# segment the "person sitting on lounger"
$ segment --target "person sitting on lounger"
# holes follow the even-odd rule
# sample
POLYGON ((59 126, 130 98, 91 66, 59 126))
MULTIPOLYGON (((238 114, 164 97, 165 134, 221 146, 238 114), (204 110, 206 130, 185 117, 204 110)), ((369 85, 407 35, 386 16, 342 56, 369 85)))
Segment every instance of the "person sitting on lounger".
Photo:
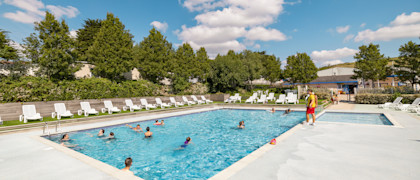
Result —
POLYGON ((244 121, 240 121, 238 126, 236 126, 240 129, 244 129, 245 128, 244 121))
POLYGON ((162 125, 159 121, 158 123, 158 119, 157 121, 156 119, 154 125, 162 125))
POLYGON ((100 137, 105 136, 105 133, 104 135, 105 131, 104 129, 101 129, 98 134, 97 136, 100 137))
POLYGON ((153 136, 151 135, 154 133, 151 132, 149 127, 147 127, 146 130, 145 134, 144 132, 145 138, 149 138, 153 136))
POLYGON ((128 172, 132 174, 134 173, 131 171, 130 172, 130 168, 132 164, 132 159, 133 158, 129 157, 125 159, 125 167, 122 169, 121 170, 125 172, 128 172))
POLYGON ((142 129, 138 123, 136 127, 132 127, 131 125, 126 124, 126 126, 127 126, 135 131, 140 132, 138 133, 143 132, 142 129))

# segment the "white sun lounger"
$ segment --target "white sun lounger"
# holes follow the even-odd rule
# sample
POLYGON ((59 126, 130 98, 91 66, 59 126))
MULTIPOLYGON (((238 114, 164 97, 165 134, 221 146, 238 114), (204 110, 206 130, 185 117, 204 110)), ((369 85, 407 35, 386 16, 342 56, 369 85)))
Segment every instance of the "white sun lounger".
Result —
POLYGON ((190 101, 184 96, 182 96, 182 98, 185 104, 187 104, 189 107, 192 103, 193 105, 196 104, 194 101, 190 101))
POLYGON ((152 109, 156 109, 158 107, 156 105, 152 104, 148 104, 147 100, 145 99, 140 99, 141 105, 145 107, 146 110, 152 109))
POLYGON ((386 109, 395 107, 399 105, 400 103, 401 105, 401 100, 403 99, 402 97, 398 97, 393 101, 395 102, 387 102, 384 104, 380 104, 379 103, 378 108, 382 108, 386 109))
POLYGON ((246 103, 252 103, 250 104, 256 103, 257 96, 258 96, 256 92, 254 92, 253 95, 248 98, 245 102, 246 103))
POLYGON ((267 96, 267 101, 271 101, 275 100, 275 94, 273 93, 269 93, 268 98, 267 96))
POLYGON ((264 95, 260 95, 262 96, 257 100, 257 105, 259 103, 263 103, 263 104, 267 102, 266 95, 262 94, 264 95))
POLYGON ((294 94, 290 97, 292 98, 287 99, 287 102, 285 103, 289 104, 290 103, 297 104, 298 100, 297 98, 297 94, 294 94))
POLYGON ((56 103, 54 104, 55 112, 52 112, 52 118, 58 117, 57 118, 57 119, 61 119, 63 117, 73 117, 73 114, 68 110, 66 110, 66 107, 64 103, 56 103))
POLYGON ((191 97, 193 100, 195 102, 199 104, 203 104, 206 102, 201 100, 200 99, 199 101, 195 95, 191 95, 191 97))
POLYGON ((176 107, 180 106, 184 106, 184 103, 182 102, 177 102, 174 97, 170 97, 169 100, 170 98, 170 103, 176 107))
POLYGON ((24 105, 23 104, 22 109, 23 114, 19 116, 19 121, 24 121, 22 122, 27 123, 29 119, 30 120, 39 120, 43 121, 43 117, 38 113, 36 111, 35 105, 24 105))
POLYGON ((118 108, 114 106, 113 105, 111 101, 107 100, 105 102, 104 100, 104 105, 105 107, 101 109, 103 114, 104 113, 107 111, 110 115, 111 114, 115 112, 120 112, 122 111, 118 108))
POLYGON ((86 116, 90 116, 88 115, 92 114, 98 115, 100 113, 97 111, 93 108, 92 109, 89 102, 80 102, 81 108, 81 110, 78 110, 78 115, 80 115, 84 114, 86 116))
POLYGON ((141 106, 139 105, 134 105, 131 99, 125 99, 125 104, 127 105, 122 108, 125 110, 129 109, 131 112, 132 112, 136 110, 141 110, 141 106))
POLYGON ((420 103, 420 98, 416 98, 412 103, 413 104, 397 104, 399 105, 395 106, 395 110, 408 111, 414 109, 418 107, 420 103))
POLYGON ((206 102, 206 104, 213 103, 213 101, 209 100, 208 100, 203 96, 201 96, 202 101, 206 102))
POLYGON ((171 107, 171 105, 166 103, 163 103, 161 99, 159 98, 155 98, 156 104, 156 105, 161 107, 163 109, 166 107, 171 107))
POLYGON ((275 102, 276 104, 280 103, 284 104, 286 101, 286 95, 284 94, 280 94, 279 97, 275 102))

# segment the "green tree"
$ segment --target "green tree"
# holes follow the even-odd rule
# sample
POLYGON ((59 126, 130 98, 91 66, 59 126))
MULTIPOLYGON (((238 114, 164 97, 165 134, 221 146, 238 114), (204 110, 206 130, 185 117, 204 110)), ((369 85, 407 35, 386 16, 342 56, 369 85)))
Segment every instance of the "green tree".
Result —
POLYGON ((178 93, 182 91, 187 88, 190 84, 188 81, 189 79, 196 78, 200 75, 200 65, 191 46, 187 43, 182 44, 184 45, 179 46, 175 53, 174 60, 171 64, 171 69, 170 70, 171 74, 170 78, 172 82, 174 93, 178 93))
POLYGON ((36 62, 39 66, 39 72, 47 77, 55 80, 70 79, 74 79, 74 72, 76 72, 78 68, 75 64, 74 52, 73 51, 74 47, 74 43, 73 39, 69 35, 69 29, 67 25, 63 19, 61 23, 57 21, 53 15, 47 11, 46 15, 44 20, 35 23, 35 29, 39 34, 40 45, 39 54, 40 55, 36 62))
POLYGON ((285 77, 289 79, 289 80, 292 84, 299 83, 308 83, 317 78, 317 72, 318 70, 313 62, 309 56, 305 53, 297 53, 296 55, 292 55, 288 57, 287 58, 287 64, 285 67, 285 77))
POLYGON ((87 61, 89 60, 86 54, 88 48, 92 46, 94 42, 94 39, 99 31, 101 27, 101 20, 97 19, 88 19, 84 21, 84 23, 83 28, 82 28, 77 31, 76 46, 77 59, 80 61, 87 61))
POLYGON ((221 91, 219 92, 235 91, 239 87, 243 86, 244 83, 247 79, 247 73, 243 64, 239 57, 234 51, 230 50, 226 55, 222 56, 218 55, 215 60, 211 62, 211 69, 209 75, 208 81, 210 85, 210 91, 215 92, 221 91))
POLYGON ((411 41, 409 41, 409 42, 403 45, 399 48, 400 54, 399 58, 396 61, 395 67, 399 68, 398 69, 396 73, 397 74, 399 79, 403 81, 409 81, 412 85, 414 89, 414 85, 419 83, 420 73, 420 45, 415 43, 411 41))
POLYGON ((144 78, 155 83, 159 83, 159 81, 170 75, 171 69, 169 68, 174 60, 174 51, 171 43, 167 41, 165 37, 157 30, 153 27, 149 32, 149 35, 143 39, 143 41, 136 45, 134 49, 134 59, 141 74, 143 78, 144 78))
POLYGON ((206 80, 209 72, 210 70, 210 61, 211 61, 208 56, 207 53, 206 49, 203 47, 201 47, 196 53, 196 57, 199 63, 198 63, 200 71, 198 76, 199 80, 200 81, 202 82, 206 80))
POLYGON ((281 64, 280 60, 273 55, 264 55, 263 64, 263 65, 265 68, 262 73, 263 77, 267 80, 270 81, 271 84, 275 82, 280 80, 282 75, 281 64))
POLYGON ((22 46, 23 46, 23 53, 26 57, 28 59, 33 63, 38 63, 41 55, 41 43, 39 39, 35 33, 31 33, 29 37, 27 37, 22 41, 24 42, 22 46))
POLYGON ((133 62, 133 37, 125 27, 118 17, 114 17, 113 13, 107 13, 107 18, 101 22, 101 26, 99 31, 94 38, 94 43, 90 46, 86 52, 88 61, 93 63, 94 67, 92 72, 96 75, 102 77, 112 80, 120 81, 124 79, 124 73, 129 72, 134 67, 133 62))
POLYGON ((355 71, 354 69, 355 74, 352 78, 362 78, 363 80, 367 80, 378 81, 378 87, 380 86, 379 84, 379 80, 381 80, 385 79, 389 72, 389 68, 387 64, 389 60, 388 58, 385 58, 383 54, 380 54, 379 45, 375 45, 371 43, 367 46, 363 45, 359 47, 359 51, 354 57, 356 60, 355 67, 355 71))
POLYGON ((9 32, 0 29, 0 58, 1 58, 7 61, 11 60, 15 60, 19 59, 19 57, 16 49, 14 48, 10 45, 10 41, 7 37, 7 33, 9 32))
POLYGON ((241 58, 244 65, 245 71, 248 72, 247 75, 247 82, 249 82, 251 86, 251 89, 253 89, 252 81, 256 79, 262 78, 263 68, 264 70, 262 60, 264 57, 265 56, 257 52, 253 52, 249 50, 245 50, 240 54, 241 56, 241 58))

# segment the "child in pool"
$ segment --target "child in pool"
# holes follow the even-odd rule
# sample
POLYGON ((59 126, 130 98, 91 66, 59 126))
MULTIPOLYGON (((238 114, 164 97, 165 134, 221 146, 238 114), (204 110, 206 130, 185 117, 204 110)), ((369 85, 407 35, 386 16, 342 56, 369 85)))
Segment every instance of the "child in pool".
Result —
POLYGON ((157 119, 154 124, 155 125, 162 125, 160 122, 159 123, 157 119))
POLYGON ((285 110, 284 115, 287 114, 291 113, 289 112, 294 112, 290 109, 286 109, 288 110, 285 110))
POLYGON ((97 136, 100 137, 105 136, 105 133, 104 135, 105 131, 104 129, 101 129, 98 134, 97 136))
POLYGON ((240 129, 244 129, 245 128, 244 121, 240 121, 238 126, 236 126, 240 129))
POLYGON ((141 133, 139 132, 143 132, 142 129, 138 123, 136 127, 132 127, 131 125, 126 124, 126 126, 127 126, 135 131, 141 133))
POLYGON ((144 132, 145 138, 149 138, 153 136, 151 135, 154 133, 151 132, 149 127, 147 127, 146 130, 145 134, 144 132))
POLYGON ((273 113, 275 112, 275 109, 274 106, 270 112, 273 113))

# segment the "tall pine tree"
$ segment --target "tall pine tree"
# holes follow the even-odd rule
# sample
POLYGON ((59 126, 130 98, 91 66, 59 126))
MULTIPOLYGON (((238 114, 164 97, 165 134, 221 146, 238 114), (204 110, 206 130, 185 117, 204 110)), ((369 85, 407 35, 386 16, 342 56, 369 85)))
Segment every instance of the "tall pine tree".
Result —
POLYGON ((80 61, 87 61, 89 60, 86 54, 87 51, 89 47, 93 45, 95 39, 94 39, 96 35, 99 31, 101 27, 101 20, 97 19, 88 19, 84 21, 84 23, 83 28, 79 29, 77 32, 76 47, 77 59, 80 61))
POLYGON ((94 38, 94 42, 88 49, 86 52, 88 61, 93 63, 94 67, 92 72, 97 76, 107 78, 111 80, 120 81, 124 79, 123 73, 129 72, 133 67, 133 54, 132 50, 133 46, 133 37, 125 27, 120 20, 111 13, 107 13, 107 18, 101 22, 101 26, 99 31, 94 38))
POLYGON ((154 28, 152 28, 149 35, 143 39, 140 43, 136 45, 134 49, 135 53, 134 59, 141 74, 143 78, 144 78, 155 83, 159 83, 159 81, 165 78, 170 76, 171 69, 169 68, 174 60, 174 51, 171 43, 167 41, 165 37, 157 30, 154 28))
POLYGON ((75 65, 75 58, 73 50, 74 48, 74 41, 70 36, 69 29, 67 25, 63 19, 61 23, 56 20, 53 14, 47 12, 44 20, 35 23, 35 29, 39 34, 39 40, 35 40, 34 36, 31 35, 29 39, 35 41, 39 41, 39 57, 36 62, 40 68, 38 72, 45 76, 54 80, 73 79, 74 77, 74 72, 76 72, 78 68, 75 65))

